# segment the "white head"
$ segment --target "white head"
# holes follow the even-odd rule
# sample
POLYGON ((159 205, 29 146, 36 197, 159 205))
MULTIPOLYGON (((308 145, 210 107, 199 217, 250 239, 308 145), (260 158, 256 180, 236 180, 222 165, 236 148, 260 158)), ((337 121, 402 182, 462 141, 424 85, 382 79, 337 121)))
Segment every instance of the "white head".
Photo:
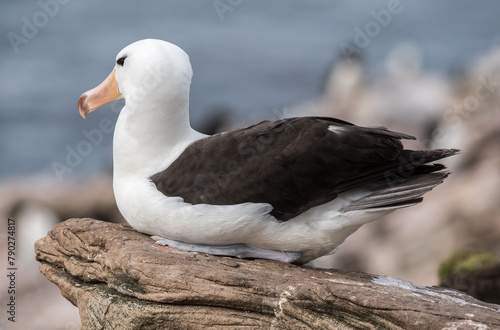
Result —
POLYGON ((192 70, 188 55, 179 47, 165 41, 153 39, 144 39, 131 44, 118 53, 115 66, 110 75, 97 87, 84 93, 80 98, 78 104, 80 114, 84 117, 102 105, 119 98, 125 98, 127 105, 138 104, 138 108, 147 108, 152 105, 151 109, 161 109, 166 105, 172 108, 187 105, 192 74, 192 70))

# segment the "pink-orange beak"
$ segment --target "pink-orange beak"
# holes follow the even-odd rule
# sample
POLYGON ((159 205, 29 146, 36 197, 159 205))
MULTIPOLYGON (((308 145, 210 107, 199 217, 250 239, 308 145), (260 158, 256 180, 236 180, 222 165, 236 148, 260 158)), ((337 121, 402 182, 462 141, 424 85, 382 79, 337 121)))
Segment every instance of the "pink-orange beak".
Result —
POLYGON ((122 96, 118 89, 118 85, 115 76, 115 71, 113 70, 105 80, 98 86, 82 94, 79 99, 78 104, 79 112, 82 117, 85 118, 87 114, 93 111, 99 107, 107 103, 117 99, 122 96))

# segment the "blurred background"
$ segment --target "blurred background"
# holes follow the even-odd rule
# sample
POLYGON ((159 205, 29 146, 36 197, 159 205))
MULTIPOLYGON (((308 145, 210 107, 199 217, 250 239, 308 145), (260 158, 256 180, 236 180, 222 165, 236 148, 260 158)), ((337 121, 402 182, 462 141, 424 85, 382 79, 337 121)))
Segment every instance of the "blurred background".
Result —
MULTIPOLYGON (((33 243, 47 233, 54 224, 72 217, 88 217, 117 222, 123 221, 115 205, 112 190, 112 133, 101 128, 108 122, 114 123, 123 104, 119 101, 106 105, 83 120, 78 114, 77 102, 80 95, 100 83, 113 68, 116 54, 125 46, 139 39, 156 38, 176 43, 190 55, 194 73, 190 98, 192 126, 206 134, 290 116, 321 115, 336 117, 362 125, 384 126, 417 136, 419 140, 406 145, 412 148, 460 148, 464 152, 446 163, 454 173, 441 185, 428 194, 420 205, 395 212, 387 217, 365 226, 347 240, 335 255, 322 258, 315 265, 393 276, 422 285, 436 285, 439 263, 457 249, 474 248, 500 255, 500 5, 495 1, 472 2, 463 0, 450 2, 381 0, 366 2, 226 0, 200 1, 155 1, 145 2, 41 0, 28 2, 1 2, 0 7, 0 203, 2 251, 6 251, 7 217, 16 219, 18 251, 17 316, 16 328, 41 329, 78 329, 80 325, 77 309, 60 296, 57 287, 40 275, 33 251, 33 243)), ((5 307, 7 278, 0 275, 0 300, 5 307)), ((0 317, 0 328, 12 326, 3 312, 0 317)), ((7 269, 3 255, 2 268, 7 269)))

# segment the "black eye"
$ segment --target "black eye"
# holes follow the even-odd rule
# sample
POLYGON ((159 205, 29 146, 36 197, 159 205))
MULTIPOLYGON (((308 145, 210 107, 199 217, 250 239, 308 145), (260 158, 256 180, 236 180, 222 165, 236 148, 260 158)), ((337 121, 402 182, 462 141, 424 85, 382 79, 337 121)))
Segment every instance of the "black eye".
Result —
POLYGON ((124 64, 124 62, 126 58, 126 56, 122 56, 124 57, 119 58, 116 62, 118 65, 123 66, 124 64))

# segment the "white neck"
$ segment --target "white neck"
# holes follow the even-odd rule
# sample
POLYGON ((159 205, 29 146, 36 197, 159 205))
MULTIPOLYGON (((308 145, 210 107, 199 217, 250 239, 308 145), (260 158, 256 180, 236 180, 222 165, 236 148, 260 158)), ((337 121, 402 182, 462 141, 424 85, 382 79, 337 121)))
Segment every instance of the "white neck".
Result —
POLYGON ((147 103, 135 104, 129 101, 122 110, 116 124, 113 145, 114 169, 114 176, 137 175, 148 177, 168 167, 189 144, 204 136, 190 128, 188 105, 188 99, 184 102, 168 103, 168 108, 154 103, 147 103))

